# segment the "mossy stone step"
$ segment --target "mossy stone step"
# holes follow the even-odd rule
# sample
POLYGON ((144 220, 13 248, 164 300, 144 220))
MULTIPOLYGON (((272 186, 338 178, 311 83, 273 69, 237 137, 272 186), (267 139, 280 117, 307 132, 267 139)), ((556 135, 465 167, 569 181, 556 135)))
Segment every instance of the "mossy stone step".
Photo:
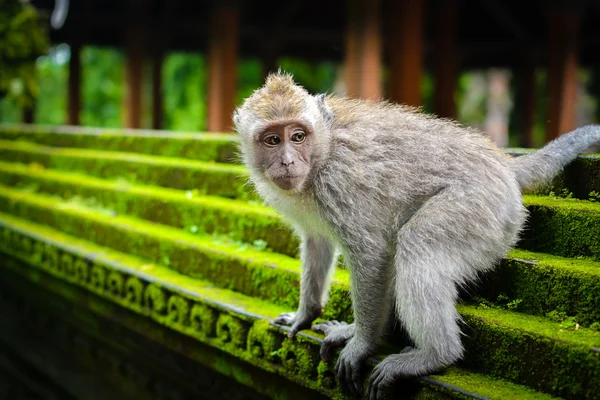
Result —
POLYGON ((110 181, 88 176, 47 169, 42 169, 20 164, 8 163, 0 161, 0 184, 17 187, 30 192, 38 192, 58 196, 72 202, 80 201, 91 206, 99 206, 107 212, 130 215, 153 222, 181 228, 189 232, 225 235, 223 239, 253 243, 278 253, 295 257, 298 253, 299 242, 277 213, 266 207, 241 201, 212 196, 202 196, 192 191, 184 191, 161 187, 136 184, 119 181, 110 181))
MULTIPOLYGON (((263 369, 274 372, 314 390, 338 399, 343 398, 332 374, 332 364, 326 365, 319 358, 320 335, 301 333, 294 339, 287 338, 286 328, 273 325, 269 321, 283 310, 275 306, 231 291, 215 288, 211 283, 181 275, 170 269, 69 236, 55 230, 0 213, 0 228, 4 239, 0 244, 0 251, 15 258, 0 257, 2 268, 18 273, 35 283, 44 282, 44 288, 72 300, 69 288, 80 287, 123 308, 127 309, 248 362, 263 369), (49 275, 56 279, 44 278, 49 275)), ((457 368, 450 368, 443 373, 421 378, 423 389, 417 398, 472 398, 548 400, 552 397, 521 386, 484 375, 471 373, 457 368)), ((94 313, 112 312, 105 307, 94 306, 94 298, 90 297, 86 303, 94 313)))
MULTIPOLYGON (((586 154, 580 156, 564 168, 564 169, 550 184, 535 191, 532 193, 542 194, 546 195, 552 192, 557 195, 571 195, 575 198, 586 200, 591 198, 597 201, 600 200, 600 154, 586 154)), ((504 150, 509 154, 516 157, 533 152, 536 150, 514 148, 504 150)))
POLYGON ((520 312, 535 315, 556 314, 556 317, 576 322, 582 326, 600 325, 600 262, 596 261, 565 258, 516 249, 508 253, 495 270, 482 276, 480 281, 468 290, 468 297, 482 298, 493 304, 489 306, 513 309, 520 312))
MULTIPOLYGON (((201 161, 212 161, 227 163, 237 161, 236 136, 230 133, 183 133, 152 130, 110 129, 64 126, 47 126, 20 124, 0 124, 0 140, 22 140, 50 146, 118 151, 184 158, 201 161)), ((558 194, 572 193, 574 197, 579 199, 597 198, 600 194, 600 155, 582 155, 566 167, 563 173, 558 176, 549 187, 541 189, 538 193, 547 194, 551 191, 558 194)), ((519 156, 536 150, 511 148, 503 150, 513 156, 519 156)))
MULTIPOLYGON (((23 185, 29 182, 43 191, 60 196, 79 196, 95 198, 105 207, 120 213, 126 212, 155 222, 213 233, 233 233, 233 239, 250 242, 265 241, 274 251, 296 256, 298 243, 288 229, 273 230, 275 225, 280 224, 280 218, 263 208, 263 216, 267 214, 267 219, 252 213, 247 217, 253 220, 254 227, 249 228, 244 218, 238 218, 238 213, 218 213, 217 210, 234 207, 245 213, 250 208, 237 203, 224 203, 214 198, 199 200, 202 193, 219 194, 226 197, 247 198, 255 197, 251 191, 244 187, 244 176, 235 177, 244 169, 236 166, 234 170, 220 170, 213 165, 207 168, 205 163, 201 163, 201 172, 187 170, 180 174, 177 165, 172 170, 152 167, 152 163, 160 163, 160 158, 151 157, 140 162, 134 154, 134 161, 117 160, 118 165, 124 162, 132 169, 139 167, 138 162, 146 163, 145 176, 134 178, 139 181, 179 188, 182 183, 171 177, 195 175, 199 189, 188 190, 185 195, 193 201, 187 202, 173 191, 162 191, 158 188, 139 187, 125 181, 107 182, 93 179, 87 176, 62 175, 55 171, 36 170, 36 164, 27 168, 0 162, 1 182, 11 185, 23 185), (235 181, 237 188, 221 189, 223 175, 227 184, 235 181), (232 223, 247 225, 242 229, 232 229, 232 223), (197 205, 201 207, 193 209, 197 205)), ((524 201, 531 214, 518 246, 528 250, 568 257, 590 256, 600 260, 600 203, 539 196, 525 196, 524 201)), ((115 178, 121 170, 115 166, 102 170, 97 175, 104 177, 115 178)), ((95 156, 85 153, 85 159, 93 163, 100 162, 102 155, 95 156)), ((119 153, 108 153, 108 163, 113 162, 119 153)), ((79 150, 59 149, 60 153, 73 151, 79 154, 79 150)), ((85 173, 85 165, 80 165, 76 171, 85 173)), ((57 167, 51 162, 44 161, 44 166, 57 167)), ((63 172, 70 169, 58 167, 63 172)), ((32 145, 39 150, 39 146, 32 145)))
MULTIPOLYGON (((8 189, 0 189, 0 209, 118 250, 126 251, 158 263, 168 254, 166 261, 174 261, 172 265, 188 273, 189 263, 196 263, 195 276, 206 278, 218 286, 268 300, 277 305, 294 308, 299 298, 299 262, 280 255, 264 253, 212 244, 204 239, 168 227, 156 228, 151 224, 125 217, 108 217, 79 206, 66 205, 56 200, 8 189)), ((561 395, 567 390, 585 399, 600 390, 600 354, 592 349, 600 345, 600 333, 584 328, 574 331, 565 330, 558 324, 540 317, 529 317, 503 310, 494 310, 495 319, 490 319, 489 310, 465 305, 460 308, 463 317, 475 331, 469 337, 494 338, 494 343, 502 345, 487 347, 496 373, 501 377, 510 379, 561 395), (505 357, 506 348, 526 349, 536 358, 521 358, 517 360, 505 357), (571 375, 570 370, 578 370, 578 376, 571 375), (522 321, 531 321, 526 327, 522 321), (549 388, 546 382, 553 382, 549 388)), ((325 310, 325 318, 350 319, 349 285, 347 271, 337 271, 332 288, 331 299, 325 310)), ((482 341, 466 339, 465 343, 467 348, 466 364, 481 352, 482 341)))
POLYGON ((592 257, 600 260, 600 203, 573 199, 566 199, 537 196, 524 196, 524 202, 530 213, 527 227, 522 234, 522 238, 519 243, 519 247, 534 251, 543 252, 568 257, 592 257))
MULTIPOLYGON (((131 215, 151 221, 182 228, 190 232, 227 233, 232 240, 261 244, 278 253, 293 256, 297 253, 298 241, 275 212, 267 208, 232 200, 203 196, 191 197, 183 192, 175 190, 114 182, 51 170, 37 170, 21 165, 0 162, 0 183, 25 186, 26 191, 38 191, 89 204, 90 198, 106 212, 131 215)), ((503 303, 511 305, 517 310, 537 315, 543 315, 554 311, 566 314, 585 327, 600 320, 600 263, 592 261, 568 259, 514 249, 502 262, 498 270, 483 277, 484 284, 476 285, 475 294, 493 302, 502 297, 503 303), (544 297, 538 293, 548 293, 544 297)), ((530 201, 541 200, 545 200, 532 197, 530 201)), ((217 237, 213 239, 218 242, 221 238, 217 237)))
POLYGON ((230 133, 185 133, 151 130, 115 129, 107 129, 73 126, 52 126, 17 124, 0 124, 0 140, 26 141, 48 146, 117 151, 172 157, 185 158, 198 161, 212 161, 222 163, 231 163, 237 160, 236 137, 230 133))
POLYGON ((27 142, 9 141, 0 140, 0 160, 37 165, 42 167, 72 172, 78 172, 108 179, 117 179, 191 191, 200 194, 208 194, 231 198, 247 199, 256 198, 251 191, 246 190, 247 172, 243 166, 222 164, 171 157, 162 157, 133 153, 103 151, 97 150, 50 147, 27 142))

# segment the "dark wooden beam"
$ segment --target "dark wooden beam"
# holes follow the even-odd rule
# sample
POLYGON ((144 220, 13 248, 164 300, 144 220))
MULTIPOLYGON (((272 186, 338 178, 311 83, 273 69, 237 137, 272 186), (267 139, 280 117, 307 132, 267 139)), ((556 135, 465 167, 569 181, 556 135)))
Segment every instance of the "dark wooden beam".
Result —
POLYGON ((381 89, 382 37, 381 30, 381 0, 350 0, 348 8, 348 24, 346 34, 346 82, 348 95, 353 97, 374 99, 381 98, 382 94, 381 89))
POLYGON ((519 95, 518 104, 520 104, 520 108, 514 112, 520 112, 520 122, 519 145, 523 147, 530 148, 535 146, 534 137, 533 137, 535 125, 537 84, 536 81, 536 61, 534 57, 526 54, 522 57, 523 62, 521 67, 517 72, 520 77, 521 85, 519 95))
POLYGON ((209 75, 208 80, 208 119, 207 127, 209 131, 223 132, 232 130, 232 122, 231 118, 234 106, 237 77, 237 73, 239 30, 239 10, 235 4, 227 4, 214 10, 212 17, 211 35, 208 56, 209 75))
POLYGON ((33 106, 27 106, 23 108, 22 115, 22 121, 23 123, 32 124, 35 122, 35 105, 31 105, 33 106))
POLYGON ((389 63, 389 77, 387 97, 392 101, 409 105, 418 106, 422 105, 421 94, 421 87, 423 71, 424 49, 424 16, 425 0, 413 0, 409 1, 399 0, 394 0, 389 11, 388 24, 389 28, 387 48, 389 63))
POLYGON ((153 51, 152 58, 152 129, 163 129, 163 99, 162 76, 162 70, 164 55, 162 48, 159 47, 153 51))
POLYGON ((458 1, 454 0, 441 0, 435 5, 434 26, 435 26, 434 39, 433 65, 434 83, 434 94, 433 105, 434 113, 441 117, 456 118, 456 106, 454 98, 458 79, 459 57, 458 55, 459 49, 457 42, 458 16, 458 1))
POLYGON ((549 141, 575 128, 576 123, 577 84, 580 31, 580 11, 573 8, 557 8, 550 11, 549 15, 548 58, 548 107, 546 140, 549 141))
POLYGON ((80 40, 73 40, 70 44, 70 55, 69 66, 68 87, 67 112, 67 124, 72 125, 80 125, 81 95, 81 52, 82 44, 80 40))

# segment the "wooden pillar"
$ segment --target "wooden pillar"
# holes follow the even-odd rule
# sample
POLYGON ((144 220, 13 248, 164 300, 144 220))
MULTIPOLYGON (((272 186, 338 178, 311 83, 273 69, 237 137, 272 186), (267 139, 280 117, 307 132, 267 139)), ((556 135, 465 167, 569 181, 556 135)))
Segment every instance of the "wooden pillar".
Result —
POLYGON ((125 74, 125 127, 137 129, 141 127, 142 99, 142 90, 145 50, 145 37, 144 30, 140 21, 133 20, 126 25, 126 51, 125 74))
POLYGON ((152 129, 162 129, 163 125, 163 102, 162 79, 162 69, 164 54, 161 47, 153 51, 152 62, 152 129))
POLYGON ((572 9, 552 9, 549 14, 548 61, 548 106, 546 140, 549 141, 575 128, 576 122, 577 82, 580 14, 578 10, 572 9))
POLYGON ((208 131, 227 131, 233 127, 231 118, 234 106, 237 76, 237 64, 239 17, 238 9, 235 5, 229 4, 215 9, 212 18, 211 34, 208 55, 209 76, 208 83, 208 131))
POLYGON ((456 118, 456 106, 454 98, 458 79, 458 68, 459 62, 457 40, 458 1, 454 0, 439 0, 435 6, 435 13, 434 24, 435 28, 434 37, 433 71, 434 77, 434 90, 433 109, 434 113, 441 117, 456 118))
POLYGON ((519 72, 521 84, 518 101, 519 107, 516 111, 522 113, 517 117, 520 119, 519 146, 530 148, 535 146, 533 135, 535 124, 536 98, 537 89, 536 78, 536 63, 533 57, 526 55, 519 72))
POLYGON ((349 0, 348 13, 348 22, 346 36, 346 78, 347 94, 352 97, 377 99, 382 97, 381 86, 381 51, 381 0, 349 0))
POLYGON ((425 0, 393 0, 388 21, 389 30, 387 48, 389 56, 389 70, 388 97, 391 101, 420 107, 422 103, 421 96, 421 87, 423 68, 423 59, 424 37, 423 31, 424 23, 424 6, 425 0))
POLYGON ((76 39, 70 43, 70 53, 68 83, 68 94, 67 117, 67 125, 80 125, 81 95, 81 41, 76 39))

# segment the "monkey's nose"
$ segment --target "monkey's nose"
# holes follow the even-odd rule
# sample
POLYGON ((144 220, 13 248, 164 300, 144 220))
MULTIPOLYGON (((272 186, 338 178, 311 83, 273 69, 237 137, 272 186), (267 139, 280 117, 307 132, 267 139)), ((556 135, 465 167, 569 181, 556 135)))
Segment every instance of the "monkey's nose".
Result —
POLYGON ((294 161, 292 160, 286 161, 288 160, 282 160, 281 162, 281 166, 282 165, 286 167, 288 167, 294 164, 294 161))

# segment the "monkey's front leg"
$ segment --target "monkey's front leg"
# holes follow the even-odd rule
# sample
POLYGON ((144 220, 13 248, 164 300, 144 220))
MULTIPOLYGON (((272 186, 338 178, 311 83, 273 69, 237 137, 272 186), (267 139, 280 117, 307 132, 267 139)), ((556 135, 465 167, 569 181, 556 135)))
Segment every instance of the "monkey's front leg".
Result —
POLYGON ((390 290, 389 267, 385 261, 379 260, 366 260, 362 259, 352 269, 352 279, 351 292, 353 304, 355 321, 354 335, 341 352, 335 367, 339 381, 343 389, 354 396, 360 395, 363 390, 361 371, 364 362, 374 351, 383 333, 391 305, 390 290))
POLYGON ((300 286, 300 300, 297 312, 283 313, 274 320, 275 323, 292 326, 287 336, 292 337, 299 331, 310 328, 313 322, 321 313, 328 296, 331 273, 333 273, 335 249, 334 245, 324 237, 316 235, 308 235, 303 238, 301 248, 301 256, 303 263, 303 267, 300 286))

